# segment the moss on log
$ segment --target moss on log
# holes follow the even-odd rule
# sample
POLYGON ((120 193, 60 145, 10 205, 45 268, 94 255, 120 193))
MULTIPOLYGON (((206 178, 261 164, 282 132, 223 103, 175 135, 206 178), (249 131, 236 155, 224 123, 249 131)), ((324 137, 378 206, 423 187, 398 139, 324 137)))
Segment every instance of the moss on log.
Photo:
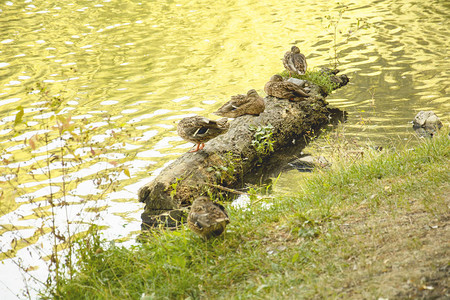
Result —
MULTIPOLYGON (((232 120, 228 132, 207 142, 203 150, 192 153, 185 153, 167 167, 151 182, 143 186, 139 191, 139 201, 144 202, 145 206, 142 216, 142 230, 148 229, 163 223, 168 226, 176 226, 186 215, 186 209, 196 197, 209 193, 222 193, 215 186, 234 188, 238 187, 244 183, 247 176, 255 171, 255 168, 269 158, 273 153, 277 153, 299 141, 305 141, 311 136, 311 132, 318 131, 323 125, 328 123, 330 114, 323 89, 309 82, 311 96, 304 101, 296 102, 270 97, 265 97, 266 110, 258 116, 246 115, 232 120), (255 149, 252 143, 255 131, 251 128, 270 125, 273 127, 271 136, 274 152, 263 155, 255 149)), ((336 88, 344 85, 349 81, 346 75, 339 76, 331 75, 333 82, 340 84, 336 88)))

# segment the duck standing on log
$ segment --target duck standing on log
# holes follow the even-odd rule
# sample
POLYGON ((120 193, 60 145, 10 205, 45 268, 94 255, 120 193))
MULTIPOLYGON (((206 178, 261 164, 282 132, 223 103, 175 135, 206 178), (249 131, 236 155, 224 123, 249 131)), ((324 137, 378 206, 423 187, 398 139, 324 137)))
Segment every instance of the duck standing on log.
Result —
POLYGON ((215 203, 205 196, 202 196, 195 199, 193 203, 190 211, 188 215, 187 222, 189 228, 194 232, 199 235, 206 240, 212 237, 221 235, 224 231, 227 225, 230 221, 225 209, 222 205, 215 203))
POLYGON ((284 81, 283 77, 277 74, 271 77, 269 82, 265 83, 264 91, 270 96, 287 99, 291 101, 299 101, 303 100, 309 96, 300 86, 288 81, 284 81))
POLYGON ((177 131, 180 137, 187 141, 197 144, 197 148, 188 152, 195 152, 204 148, 205 144, 204 143, 224 133, 228 130, 229 126, 227 122, 227 118, 222 118, 218 120, 211 120, 205 117, 197 116, 193 116, 184 118, 179 122, 177 127, 177 131))
POLYGON ((214 114, 225 117, 234 118, 247 114, 252 115, 258 115, 263 112, 265 108, 265 104, 263 99, 253 88, 247 92, 247 95, 238 94, 240 95, 231 96, 231 100, 226 103, 215 112, 214 114))
POLYGON ((290 77, 292 77, 291 72, 301 75, 305 74, 307 69, 307 64, 305 55, 302 54, 297 46, 292 46, 291 51, 287 51, 282 59, 284 66, 289 72, 290 77))

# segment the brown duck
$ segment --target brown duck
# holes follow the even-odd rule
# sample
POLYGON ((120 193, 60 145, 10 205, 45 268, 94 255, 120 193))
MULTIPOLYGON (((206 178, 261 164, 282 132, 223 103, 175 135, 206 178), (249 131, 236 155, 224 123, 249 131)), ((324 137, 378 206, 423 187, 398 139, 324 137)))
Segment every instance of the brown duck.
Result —
POLYGON ((190 211, 188 215, 187 222, 189 228, 194 232, 199 235, 206 240, 212 237, 221 235, 224 231, 227 225, 230 221, 225 209, 222 205, 215 203, 205 196, 201 196, 194 200, 190 211))
POLYGON ((217 136, 224 133, 228 130, 229 126, 227 122, 227 118, 222 118, 218 120, 211 120, 207 118, 199 116, 193 116, 184 118, 178 123, 177 130, 178 134, 185 140, 197 144, 197 148, 188 152, 195 152, 204 148, 204 143, 217 136))
POLYGON ((281 75, 273 75, 270 79, 270 81, 265 84, 264 90, 269 96, 273 96, 279 98, 283 98, 288 99, 291 101, 300 101, 309 96, 301 87, 295 84, 288 81, 284 81, 281 75))
POLYGON ((258 115, 263 112, 265 108, 265 104, 263 99, 253 88, 247 92, 247 95, 243 95, 239 94, 231 97, 231 100, 226 103, 215 112, 214 114, 226 117, 233 118, 248 114, 251 115, 258 115))
POLYGON ((297 46, 292 46, 291 51, 287 51, 284 56, 282 60, 285 68, 288 70, 291 77, 291 72, 295 73, 299 75, 305 74, 305 73, 307 69, 307 64, 305 56, 302 54, 297 46))

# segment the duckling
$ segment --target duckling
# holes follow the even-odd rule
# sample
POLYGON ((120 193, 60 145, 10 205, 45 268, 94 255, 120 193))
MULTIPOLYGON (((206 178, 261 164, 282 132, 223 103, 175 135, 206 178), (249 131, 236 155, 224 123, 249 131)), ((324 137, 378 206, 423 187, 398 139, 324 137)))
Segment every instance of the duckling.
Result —
POLYGON ((193 203, 190 211, 188 215, 187 222, 189 228, 194 232, 199 235, 205 240, 206 240, 212 237, 221 235, 224 231, 227 225, 230 221, 225 209, 222 205, 215 203, 205 196, 202 196, 195 199, 193 203))
POLYGON ((231 100, 226 103, 213 114, 226 117, 233 118, 248 114, 253 115, 258 115, 265 110, 265 104, 263 99, 253 88, 247 92, 247 95, 243 95, 239 94, 231 97, 231 100))
POLYGON ((188 152, 195 152, 204 148, 204 143, 224 133, 228 130, 229 126, 227 122, 227 118, 222 118, 218 120, 211 120, 207 118, 203 117, 197 115, 197 116, 188 117, 184 118, 178 123, 177 130, 178 134, 185 140, 197 144, 197 148, 188 152))
POLYGON ((285 68, 289 71, 290 77, 292 77, 290 72, 293 72, 299 75, 305 74, 305 73, 307 69, 307 64, 305 56, 301 52, 300 54, 300 49, 296 46, 292 46, 291 51, 287 51, 284 56, 282 60, 285 68))
POLYGON ((267 94, 279 98, 285 98, 291 101, 299 101, 304 100, 299 98, 305 98, 309 95, 299 86, 291 82, 283 80, 282 76, 276 74, 271 77, 269 82, 266 83, 264 89, 267 94))

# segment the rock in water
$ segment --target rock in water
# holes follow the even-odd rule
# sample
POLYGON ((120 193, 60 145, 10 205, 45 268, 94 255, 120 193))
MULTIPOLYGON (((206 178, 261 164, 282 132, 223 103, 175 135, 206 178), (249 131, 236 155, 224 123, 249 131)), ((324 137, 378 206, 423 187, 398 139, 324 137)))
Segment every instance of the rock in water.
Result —
POLYGON ((433 136, 435 132, 441 128, 443 126, 437 115, 432 111, 420 111, 415 117, 413 121, 413 127, 419 136, 433 136))
POLYGON ((442 123, 437 116, 433 111, 420 111, 415 117, 413 121, 414 128, 415 127, 425 127, 423 128, 429 127, 433 127, 439 129, 442 127, 442 123))

